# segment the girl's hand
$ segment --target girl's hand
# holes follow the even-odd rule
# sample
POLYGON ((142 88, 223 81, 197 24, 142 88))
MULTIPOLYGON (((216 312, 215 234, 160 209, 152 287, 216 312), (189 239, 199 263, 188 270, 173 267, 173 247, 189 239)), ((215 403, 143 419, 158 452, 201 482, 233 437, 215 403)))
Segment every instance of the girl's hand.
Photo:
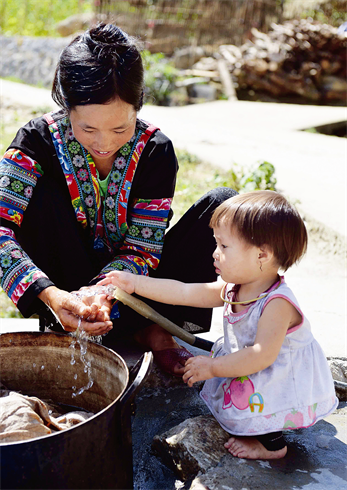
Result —
POLYGON ((137 275, 131 273, 126 271, 113 271, 106 274, 104 279, 103 279, 96 284, 101 285, 107 285, 111 284, 121 289, 129 294, 135 293, 135 284, 137 275))
POLYGON ((204 356, 198 355, 200 356, 190 358, 186 361, 184 369, 183 381, 187 383, 189 387, 192 387, 195 382, 200 381, 206 380, 214 377, 212 367, 214 359, 210 357, 204 356))
POLYGON ((50 286, 42 291, 38 296, 46 305, 50 307, 63 327, 66 332, 74 332, 79 327, 91 335, 102 335, 112 329, 112 323, 105 313, 99 313, 100 307, 96 304, 87 305, 74 295, 59 289, 54 286, 50 286), (101 315, 103 318, 101 321, 101 315))

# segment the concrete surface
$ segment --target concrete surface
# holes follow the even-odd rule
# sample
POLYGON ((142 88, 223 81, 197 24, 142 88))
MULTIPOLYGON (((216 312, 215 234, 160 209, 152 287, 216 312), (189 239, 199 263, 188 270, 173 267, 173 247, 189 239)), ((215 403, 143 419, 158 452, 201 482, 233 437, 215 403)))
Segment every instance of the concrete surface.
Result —
MULTIPOLYGON (((347 110, 341 107, 299 106, 280 104, 223 101, 178 108, 145 106, 139 115, 159 126, 173 141, 177 148, 185 149, 214 164, 229 169, 234 162, 243 165, 251 165, 260 160, 267 160, 275 165, 279 189, 292 200, 299 202, 300 210, 322 228, 321 240, 313 240, 306 256, 299 264, 286 273, 286 280, 294 291, 304 312, 311 322, 313 332, 327 356, 347 357, 346 306, 346 258, 345 251, 346 229, 346 164, 347 160, 346 139, 308 133, 300 130, 346 120, 347 110), (336 249, 330 245, 337 240, 340 244, 336 249)), ((190 488, 181 482, 151 452, 151 442, 154 435, 163 432, 187 418, 204 413, 205 408, 197 395, 197 390, 189 389, 178 380, 168 379, 159 386, 147 385, 138 396, 133 426, 135 489, 142 490, 190 488)), ((294 454, 282 469, 271 464, 268 472, 272 486, 266 486, 271 490, 282 487, 283 475, 293 475, 293 483, 285 487, 294 489, 301 488, 316 490, 347 488, 346 467, 340 464, 341 454, 346 455, 347 430, 346 403, 341 403, 339 411, 309 430, 299 432, 297 438, 291 434, 294 454), (324 447, 318 447, 317 435, 325 436, 319 440, 331 441, 324 447), (303 478, 298 478, 299 473, 305 474, 303 478)), ((18 104, 47 109, 54 106, 49 91, 1 80, 0 94, 18 104)), ((0 319, 0 332, 31 330, 38 330, 38 320, 0 319)), ((211 331, 205 337, 213 340, 221 335, 221 309, 215 309, 211 331)), ((118 351, 131 365, 140 352, 123 351, 118 351)), ((246 474, 242 483, 244 490, 253 484, 246 474)), ((188 346, 195 355, 203 352, 188 346)), ((251 474, 257 466, 252 463, 249 467, 251 474)), ((230 486, 220 487, 234 489, 231 477, 230 486)), ((235 488, 241 489, 235 479, 235 488)))

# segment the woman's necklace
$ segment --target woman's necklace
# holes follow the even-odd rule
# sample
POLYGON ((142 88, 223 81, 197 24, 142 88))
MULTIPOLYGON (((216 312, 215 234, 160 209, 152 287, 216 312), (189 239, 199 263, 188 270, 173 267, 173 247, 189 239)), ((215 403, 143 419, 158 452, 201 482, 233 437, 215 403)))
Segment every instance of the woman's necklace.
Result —
MULTIPOLYGON (((250 300, 240 301, 230 301, 226 299, 225 298, 225 289, 227 285, 227 282, 223 287, 221 291, 220 296, 223 302, 225 302, 231 305, 246 305, 257 301, 263 298, 269 294, 270 292, 269 290, 256 298, 250 300)), ((274 290, 278 289, 282 282, 281 277, 278 276, 279 278, 277 287, 274 290)), ((269 288, 270 289, 271 289, 273 285, 269 288)))

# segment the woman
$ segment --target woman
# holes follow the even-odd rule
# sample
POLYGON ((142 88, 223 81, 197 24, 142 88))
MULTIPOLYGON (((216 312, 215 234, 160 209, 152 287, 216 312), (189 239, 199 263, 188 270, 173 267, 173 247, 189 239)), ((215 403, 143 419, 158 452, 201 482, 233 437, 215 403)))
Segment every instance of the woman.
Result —
MULTIPOLYGON (((159 129, 136 117, 142 106, 144 89, 142 60, 134 41, 113 24, 102 24, 77 37, 62 52, 54 77, 52 97, 62 109, 31 121, 18 132, 0 164, 1 225, 0 236, 1 286, 25 317, 39 313, 41 330, 48 327, 69 332, 76 330, 79 324, 90 336, 107 334, 102 343, 113 347, 119 333, 132 333, 139 330, 138 339, 154 352, 155 359, 163 369, 176 375, 183 374, 182 362, 191 354, 178 346, 170 334, 124 307, 112 306, 103 295, 83 297, 81 302, 69 292, 95 284, 105 273, 116 269, 138 274, 154 274, 186 280, 197 275, 191 273, 186 254, 199 252, 202 261, 209 260, 211 264, 210 276, 202 275, 201 280, 214 280, 215 276, 211 258, 214 241, 207 223, 213 209, 233 191, 222 190, 203 198, 169 233, 161 263, 165 231, 171 215, 171 205, 178 167, 172 143, 159 129), (198 251, 188 249, 198 234, 205 245, 198 251)), ((203 330, 208 330, 212 314, 179 308, 173 310, 161 307, 161 312, 181 324, 186 321, 200 325, 203 330)))

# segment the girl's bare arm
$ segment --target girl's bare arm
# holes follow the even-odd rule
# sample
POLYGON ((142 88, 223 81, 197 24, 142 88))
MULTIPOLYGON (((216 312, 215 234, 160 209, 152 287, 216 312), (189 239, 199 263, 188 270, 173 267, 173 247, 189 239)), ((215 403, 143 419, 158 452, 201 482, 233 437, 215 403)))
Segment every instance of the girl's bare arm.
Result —
POLYGON ((112 284, 130 294, 135 293, 141 296, 160 302, 168 304, 210 308, 213 307, 222 306, 223 302, 220 297, 220 294, 224 281, 218 281, 211 283, 184 283, 176 280, 151 278, 147 276, 142 276, 120 271, 114 271, 107 274, 105 278, 97 284, 104 285, 112 284))

